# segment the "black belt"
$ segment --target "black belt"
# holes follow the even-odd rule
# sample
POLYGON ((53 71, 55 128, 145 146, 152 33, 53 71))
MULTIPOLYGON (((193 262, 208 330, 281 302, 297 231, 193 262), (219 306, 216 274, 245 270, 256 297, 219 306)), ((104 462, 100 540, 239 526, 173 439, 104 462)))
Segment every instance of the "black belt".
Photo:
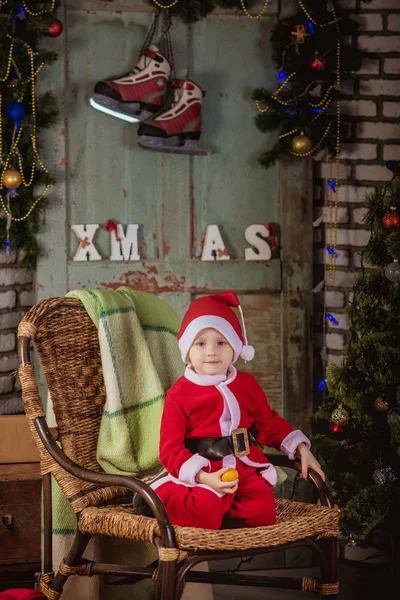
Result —
POLYGON ((228 455, 233 454, 238 457, 246 455, 250 453, 250 443, 248 430, 244 428, 241 428, 234 430, 230 436, 215 438, 191 438, 185 439, 185 445, 191 452, 196 453, 208 459, 215 460, 219 460, 228 455))

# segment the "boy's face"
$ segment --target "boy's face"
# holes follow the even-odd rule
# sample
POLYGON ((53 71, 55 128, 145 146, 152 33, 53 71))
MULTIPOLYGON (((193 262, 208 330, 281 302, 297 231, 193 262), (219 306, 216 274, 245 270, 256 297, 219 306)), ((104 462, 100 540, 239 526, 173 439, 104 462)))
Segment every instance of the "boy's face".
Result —
POLYGON ((203 375, 214 375, 227 374, 228 369, 232 363, 234 354, 232 348, 224 336, 216 330, 211 328, 207 328, 200 331, 194 341, 189 351, 189 359, 192 366, 196 373, 203 375))

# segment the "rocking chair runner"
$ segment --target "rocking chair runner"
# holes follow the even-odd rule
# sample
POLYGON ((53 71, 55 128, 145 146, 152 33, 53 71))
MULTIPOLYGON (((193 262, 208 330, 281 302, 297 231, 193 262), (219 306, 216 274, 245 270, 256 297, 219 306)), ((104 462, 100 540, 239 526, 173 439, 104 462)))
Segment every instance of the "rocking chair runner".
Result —
MULTIPOLYGON (((41 588, 46 597, 54 600, 61 597, 63 586, 69 576, 114 575, 133 583, 150 578, 157 581, 157 599, 162 600, 179 600, 186 581, 299 589, 336 599, 338 594, 337 565, 338 512, 333 507, 329 490, 320 477, 310 469, 308 478, 319 492, 320 505, 277 499, 277 523, 269 527, 211 530, 172 525, 163 504, 155 492, 138 478, 103 473, 96 460, 96 446, 105 394, 97 330, 80 301, 68 298, 52 298, 38 303, 24 316, 19 326, 20 377, 25 408, 35 440, 39 448, 43 481, 44 515, 44 555, 41 588), (204 561, 244 557, 290 548, 296 546, 309 546, 318 557, 321 568, 321 578, 275 578, 240 572, 207 572, 191 571, 192 567, 204 561), (145 567, 103 564, 81 558, 91 537, 98 534, 148 542, 156 546, 158 553, 158 564, 145 567), (78 528, 71 549, 54 576, 52 565, 51 476, 56 479, 78 518, 78 528), (30 358, 31 339, 35 343, 45 375, 58 426, 49 430, 30 358), (132 502, 126 503, 128 492, 137 492, 153 511, 154 519, 135 513, 132 502)), ((273 463, 300 471, 300 464, 283 456, 270 456, 273 463)))

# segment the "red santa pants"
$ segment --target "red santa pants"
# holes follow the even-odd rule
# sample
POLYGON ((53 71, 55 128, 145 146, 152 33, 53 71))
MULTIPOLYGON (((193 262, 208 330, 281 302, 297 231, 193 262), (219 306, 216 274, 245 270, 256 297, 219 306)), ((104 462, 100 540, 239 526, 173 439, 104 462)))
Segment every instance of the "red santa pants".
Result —
POLYGON ((213 492, 200 486, 188 487, 169 481, 161 485, 155 490, 164 503, 172 523, 181 526, 188 526, 209 529, 220 529, 223 523, 225 527, 250 527, 265 526, 273 524, 276 518, 276 510, 272 487, 254 468, 241 463, 236 466, 240 474, 238 488, 235 494, 229 494, 219 497, 213 492))

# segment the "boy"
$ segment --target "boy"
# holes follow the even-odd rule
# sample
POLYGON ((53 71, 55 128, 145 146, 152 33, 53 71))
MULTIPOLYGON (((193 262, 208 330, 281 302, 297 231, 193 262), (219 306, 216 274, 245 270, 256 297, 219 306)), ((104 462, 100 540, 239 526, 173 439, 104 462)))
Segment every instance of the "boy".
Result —
POLYGON ((263 391, 252 375, 235 369, 233 365, 240 356, 246 361, 254 358, 254 349, 248 345, 242 311, 235 292, 226 292, 200 298, 192 302, 183 319, 178 338, 182 359, 188 364, 184 375, 168 390, 161 424, 160 445, 160 459, 169 474, 152 485, 165 504, 173 524, 219 530, 223 524, 232 527, 253 527, 274 524, 276 516, 273 488, 277 480, 276 470, 257 446, 251 443, 248 429, 260 444, 282 450, 292 459, 297 455, 301 458, 302 476, 306 478, 309 466, 324 478, 324 473, 310 450, 310 441, 301 431, 296 430, 270 407, 263 391), (233 481, 223 481, 220 476, 234 467, 240 475, 233 481), (235 313, 231 306, 238 307, 241 315, 243 330, 235 313))

